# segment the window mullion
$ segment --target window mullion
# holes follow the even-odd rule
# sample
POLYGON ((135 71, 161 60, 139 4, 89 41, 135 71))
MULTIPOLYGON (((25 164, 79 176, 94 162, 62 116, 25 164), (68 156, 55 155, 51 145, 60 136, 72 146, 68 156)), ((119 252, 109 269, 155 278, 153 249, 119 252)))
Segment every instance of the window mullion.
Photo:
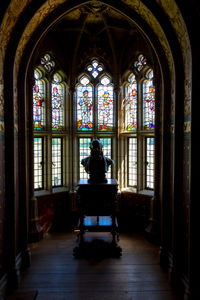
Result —
POLYGON ((137 130, 137 150, 138 148, 137 155, 137 172, 138 176, 137 181, 137 191, 140 191, 143 187, 143 147, 141 131, 142 129, 142 82, 138 80, 138 84, 137 88, 138 92, 138 98, 137 107, 138 105, 137 112, 137 125, 138 123, 137 130))
POLYGON ((46 183, 46 187, 51 193, 52 189, 52 120, 51 101, 51 82, 49 79, 47 86, 47 108, 46 110, 47 114, 46 118, 47 122, 47 126, 46 128, 47 132, 46 145, 46 183))
POLYGON ((97 85, 93 85, 93 103, 94 109, 93 113, 94 127, 94 137, 96 136, 97 132, 98 115, 98 98, 97 89, 97 85))

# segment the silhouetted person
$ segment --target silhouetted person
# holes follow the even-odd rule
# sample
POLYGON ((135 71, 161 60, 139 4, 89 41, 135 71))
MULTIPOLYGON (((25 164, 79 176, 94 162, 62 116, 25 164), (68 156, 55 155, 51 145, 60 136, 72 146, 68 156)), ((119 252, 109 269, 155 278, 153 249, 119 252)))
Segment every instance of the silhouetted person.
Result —
POLYGON ((113 164, 114 162, 113 160, 104 156, 102 150, 103 146, 101 142, 97 139, 93 139, 90 145, 91 155, 81 160, 81 164, 84 166, 85 170, 89 175, 89 179, 88 182, 107 182, 107 180, 104 173, 108 172, 109 166, 113 164))

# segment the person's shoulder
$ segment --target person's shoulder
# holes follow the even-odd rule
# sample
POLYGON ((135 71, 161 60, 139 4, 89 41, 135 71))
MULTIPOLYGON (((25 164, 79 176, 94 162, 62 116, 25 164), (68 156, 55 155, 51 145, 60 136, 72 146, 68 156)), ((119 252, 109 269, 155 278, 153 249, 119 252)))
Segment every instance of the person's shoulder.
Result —
POLYGON ((90 159, 90 156, 89 156, 85 158, 84 158, 81 160, 81 164, 87 163, 90 159))

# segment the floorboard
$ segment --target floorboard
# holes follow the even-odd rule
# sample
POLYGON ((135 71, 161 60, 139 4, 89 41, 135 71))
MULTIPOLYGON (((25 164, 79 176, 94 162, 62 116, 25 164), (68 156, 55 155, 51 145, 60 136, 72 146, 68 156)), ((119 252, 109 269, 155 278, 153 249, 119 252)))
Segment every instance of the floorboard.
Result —
MULTIPOLYGON (((20 287, 18 292, 37 290, 38 294, 36 300, 104 300, 177 300, 179 299, 168 282, 167 274, 160 268, 159 263, 158 247, 149 243, 142 236, 135 234, 120 234, 120 239, 119 244, 122 248, 122 255, 119 259, 107 256, 99 248, 101 255, 95 255, 78 258, 73 258, 73 249, 76 245, 76 234, 72 233, 68 233, 56 234, 54 233, 46 235, 44 240, 31 245, 32 261, 30 269, 26 270, 23 274, 20 287)), ((111 238, 109 233, 86 233, 85 236, 89 248, 94 241, 98 241, 97 245, 101 246, 109 242, 111 238)))

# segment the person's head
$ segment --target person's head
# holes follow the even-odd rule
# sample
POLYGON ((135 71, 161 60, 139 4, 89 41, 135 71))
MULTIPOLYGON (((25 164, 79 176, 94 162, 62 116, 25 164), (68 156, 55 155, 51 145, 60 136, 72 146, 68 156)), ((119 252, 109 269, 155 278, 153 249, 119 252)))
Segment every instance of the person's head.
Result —
POLYGON ((90 144, 91 154, 92 156, 96 156, 102 154, 102 152, 103 144, 97 139, 93 139, 91 143, 90 144))

